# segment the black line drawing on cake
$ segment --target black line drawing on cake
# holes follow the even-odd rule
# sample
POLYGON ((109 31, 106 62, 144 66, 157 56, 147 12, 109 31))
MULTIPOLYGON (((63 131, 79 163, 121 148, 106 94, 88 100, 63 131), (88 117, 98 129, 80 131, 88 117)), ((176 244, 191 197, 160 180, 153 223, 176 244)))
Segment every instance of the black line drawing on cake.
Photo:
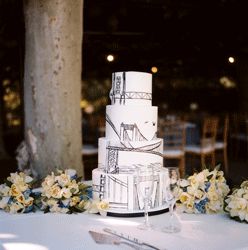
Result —
POLYGON ((138 124, 125 124, 122 122, 120 126, 120 137, 122 141, 148 141, 148 140, 141 132, 137 125, 138 124))
MULTIPOLYGON (((120 125, 120 134, 117 130, 114 124, 111 120, 107 113, 106 116, 106 121, 110 126, 118 137, 120 141, 148 141, 148 140, 141 132, 139 128, 136 123, 132 124, 126 124, 122 122, 120 125)), ((129 143, 130 147, 133 147, 130 145, 129 143)), ((147 121, 146 123, 148 123, 147 121)))
POLYGON ((110 94, 110 98, 113 102, 115 105, 117 98, 119 101, 119 103, 125 105, 126 99, 135 99, 148 100, 152 100, 152 95, 151 93, 143 92, 130 91, 126 91, 126 72, 123 72, 122 76, 116 76, 115 72, 114 74, 113 72, 113 83, 112 88, 110 94))
POLYGON ((107 123, 108 123, 116 134, 118 136, 119 140, 121 140, 120 136, 115 126, 108 115, 109 114, 106 114, 106 118, 105 118, 107 123))
MULTIPOLYGON (((104 189, 104 187, 101 187, 103 185, 108 185, 108 192, 105 197, 108 200, 111 207, 112 208, 127 209, 128 205, 128 179, 126 176, 124 180, 120 178, 108 175, 107 178, 106 183, 100 183, 100 187, 100 188, 104 189), (123 195, 124 193, 124 197, 123 195)), ((101 199, 100 195, 99 198, 101 199)))
POLYGON ((157 155, 161 157, 162 157, 161 149, 162 141, 160 140, 156 142, 149 143, 143 146, 134 147, 131 143, 133 139, 133 141, 137 141, 138 139, 142 139, 142 141, 148 141, 140 132, 140 131, 136 124, 126 124, 122 123, 121 125, 120 134, 118 132, 115 126, 108 115, 106 113, 106 122, 109 124, 120 140, 119 145, 110 145, 110 142, 106 147, 107 152, 106 157, 107 157, 106 162, 107 169, 106 170, 107 173, 119 173, 119 169, 118 165, 119 165, 118 159, 119 151, 126 151, 133 152, 148 153, 157 155), (131 132, 129 136, 128 131, 132 131, 131 132), (122 139, 126 139, 127 140, 122 140, 122 139))
MULTIPOLYGON (((129 206, 129 202, 131 201, 133 205, 133 209, 136 210, 143 210, 143 203, 142 198, 139 192, 138 191, 136 178, 134 175, 133 179, 133 183, 129 183, 133 187, 128 187, 128 180, 124 180, 117 177, 116 178, 112 176, 109 175, 104 177, 104 183, 102 180, 102 176, 101 174, 99 185, 96 185, 98 190, 104 190, 106 189, 106 185, 108 185, 108 191, 104 192, 104 196, 102 192, 98 192, 98 196, 100 200, 106 199, 108 200, 111 207, 112 208, 123 209, 127 209, 129 206), (130 197, 128 192, 128 188, 132 188, 133 189, 131 197, 130 197)), ((159 175, 158 175, 156 179, 154 179, 155 184, 155 188, 153 193, 152 196, 152 202, 150 207, 153 208, 158 206, 159 202, 159 193, 161 189, 161 185, 159 175)), ((150 181, 148 180, 144 180, 144 182, 146 181, 150 181)), ((93 191, 96 192, 96 189, 93 191)))
MULTIPOLYGON (((158 206, 159 200, 159 191, 161 187, 161 185, 159 175, 154 176, 157 178, 153 179, 154 182, 154 189, 152 195, 150 205, 149 203, 150 208, 154 208, 154 207, 158 206)), ((137 209, 142 210, 144 209, 143 198, 139 191, 138 186, 137 180, 137 176, 135 176, 134 181, 134 202, 134 208, 137 209)), ((144 183, 147 181, 151 181, 152 179, 147 179, 147 177, 142 180, 141 181, 141 185, 142 187, 142 182, 144 183)))
MULTIPOLYGON (((156 149, 160 147, 161 143, 161 141, 157 142, 159 143, 156 143, 149 145, 141 147, 135 148, 130 148, 118 146, 115 146, 107 145, 106 149, 107 151, 107 162, 106 167, 107 165, 106 172, 109 173, 113 173, 117 174, 120 173, 119 162, 119 153, 122 151, 134 152, 145 153, 154 154, 159 156, 162 157, 162 154, 158 151, 153 150, 156 149), (149 148, 151 146, 154 148, 149 148), (146 148, 147 147, 148 147, 148 149, 146 148)), ((123 168, 123 172, 124 171, 128 173, 133 173, 134 170, 129 167, 127 168, 123 168)))
POLYGON ((106 176, 107 175, 102 175, 101 173, 100 177, 100 181, 99 185, 93 184, 92 187, 93 192, 98 193, 98 196, 101 201, 104 197, 105 190, 106 176))

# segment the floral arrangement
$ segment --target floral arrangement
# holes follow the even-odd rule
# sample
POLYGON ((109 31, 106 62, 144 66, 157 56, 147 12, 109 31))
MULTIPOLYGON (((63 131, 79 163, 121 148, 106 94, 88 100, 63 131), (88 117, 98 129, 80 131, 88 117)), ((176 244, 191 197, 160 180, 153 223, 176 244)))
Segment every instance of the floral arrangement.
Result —
POLYGON ((6 212, 15 213, 26 213, 34 210, 34 198, 32 193, 33 179, 33 178, 29 176, 22 172, 18 173, 11 173, 9 177, 7 177, 7 179, 5 183, 0 185, 0 209, 2 209, 6 211, 6 212))
POLYGON ((77 177, 76 171, 72 169, 67 169, 63 171, 58 170, 56 174, 52 173, 49 175, 42 181, 41 188, 34 189, 34 182, 32 177, 22 172, 18 173, 11 173, 6 182, 0 185, 0 208, 11 213, 26 213, 40 209, 46 213, 47 212, 73 213, 78 212, 99 213, 105 216, 109 207, 108 201, 92 200, 92 190, 91 186, 86 185, 82 182, 80 177, 77 177))
POLYGON ((41 185, 42 189, 41 193, 37 196, 36 203, 39 207, 39 208, 45 212, 55 212, 66 213, 83 212, 87 210, 90 213, 98 213, 105 214, 108 207, 108 203, 103 201, 91 201, 91 187, 86 185, 79 180, 82 178, 78 178, 75 170, 71 169, 66 169, 68 170, 62 171, 58 170, 57 174, 52 173, 45 178, 41 185))
POLYGON ((182 179, 180 182, 179 193, 178 191, 177 207, 179 211, 189 213, 216 213, 222 211, 224 206, 224 199, 230 190, 228 186, 224 177, 223 171, 219 171, 217 166, 213 171, 206 169, 198 173, 196 173, 186 179, 182 179))
POLYGON ((225 201, 225 211, 229 213, 230 217, 238 221, 248 223, 248 181, 243 181, 240 186, 239 188, 234 189, 232 193, 229 195, 225 201))

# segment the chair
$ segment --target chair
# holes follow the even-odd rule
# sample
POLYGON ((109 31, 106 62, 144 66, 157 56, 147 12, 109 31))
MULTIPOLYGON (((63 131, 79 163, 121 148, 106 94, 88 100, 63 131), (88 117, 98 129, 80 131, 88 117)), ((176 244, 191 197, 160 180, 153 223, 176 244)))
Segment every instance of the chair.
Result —
POLYGON ((206 157, 211 157, 211 163, 213 168, 215 165, 215 146, 217 130, 218 122, 218 118, 212 117, 205 117, 203 121, 202 133, 199 145, 186 145, 185 149, 186 153, 192 155, 196 156, 200 156, 201 164, 202 169, 205 165, 206 157))
POLYGON ((166 159, 173 159, 178 160, 178 166, 180 171, 180 175, 183 177, 185 173, 185 149, 184 151, 186 138, 185 133, 185 128, 184 122, 177 120, 173 121, 165 121, 161 124, 159 137, 163 138, 164 140, 164 144, 163 157, 166 159))
POLYGON ((218 151, 223 151, 224 165, 225 172, 227 175, 228 171, 228 164, 227 149, 228 139, 229 121, 229 117, 230 116, 226 115, 224 121, 224 125, 222 129, 221 130, 221 138, 216 140, 215 145, 215 151, 220 152, 218 151))

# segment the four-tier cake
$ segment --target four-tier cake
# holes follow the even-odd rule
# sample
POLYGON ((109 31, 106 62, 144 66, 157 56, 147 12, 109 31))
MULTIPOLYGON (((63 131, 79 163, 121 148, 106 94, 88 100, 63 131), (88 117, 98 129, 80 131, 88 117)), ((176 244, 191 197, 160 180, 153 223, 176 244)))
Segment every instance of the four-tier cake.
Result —
POLYGON ((163 140, 157 137, 158 108, 152 105, 152 75, 148 73, 128 71, 130 72, 118 72, 112 74, 112 88, 110 92, 111 105, 106 106, 106 132, 105 137, 99 138, 98 145, 98 168, 93 170, 92 175, 93 199, 108 200, 110 208, 108 214, 123 215, 130 215, 142 212, 144 208, 143 200, 139 196, 137 189, 136 172, 137 167, 141 165, 148 166, 153 166, 158 173, 154 186, 150 208, 150 212, 157 212, 164 211, 167 207, 165 196, 166 192, 165 184, 168 177, 167 171, 163 166, 163 159, 162 155, 163 149, 163 140))

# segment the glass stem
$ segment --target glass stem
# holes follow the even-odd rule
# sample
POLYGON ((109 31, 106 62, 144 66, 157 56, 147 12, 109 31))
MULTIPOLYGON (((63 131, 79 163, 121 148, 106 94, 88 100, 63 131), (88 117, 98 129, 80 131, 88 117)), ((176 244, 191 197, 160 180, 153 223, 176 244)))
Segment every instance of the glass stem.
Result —
POLYGON ((144 209, 145 223, 146 226, 149 226, 148 211, 148 201, 149 201, 146 197, 144 200, 144 209))
POLYGON ((169 227, 172 228, 174 227, 173 220, 174 222, 174 208, 175 202, 172 201, 169 206, 169 211, 170 215, 169 222, 169 227))

